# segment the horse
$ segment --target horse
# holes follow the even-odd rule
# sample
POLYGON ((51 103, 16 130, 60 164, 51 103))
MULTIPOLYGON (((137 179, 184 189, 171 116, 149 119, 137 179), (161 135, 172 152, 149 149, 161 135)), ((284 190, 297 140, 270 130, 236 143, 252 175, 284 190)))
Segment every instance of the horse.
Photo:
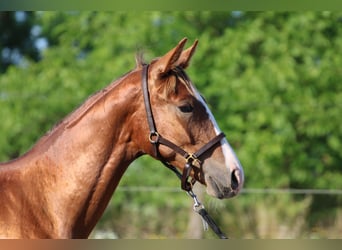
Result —
POLYGON ((242 167, 232 148, 218 126, 207 104, 185 72, 198 44, 198 39, 189 48, 183 49, 188 39, 184 38, 172 49, 163 56, 153 59, 148 65, 138 58, 135 68, 90 97, 81 105, 68 115, 37 141, 29 151, 20 157, 0 165, 0 238, 87 238, 103 213, 121 178, 130 164, 140 156, 147 154, 184 172, 183 189, 192 184, 188 181, 188 177, 205 185, 208 194, 220 199, 233 197, 240 192, 244 182, 244 175, 242 167))

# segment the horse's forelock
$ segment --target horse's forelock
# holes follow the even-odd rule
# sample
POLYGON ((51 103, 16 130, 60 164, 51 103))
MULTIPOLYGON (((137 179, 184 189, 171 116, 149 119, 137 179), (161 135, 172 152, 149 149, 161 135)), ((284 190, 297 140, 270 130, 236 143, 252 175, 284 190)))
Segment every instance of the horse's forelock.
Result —
POLYGON ((196 93, 194 92, 195 88, 194 88, 193 84, 188 76, 185 72, 184 69, 180 68, 181 67, 176 67, 173 71, 175 72, 177 79, 178 77, 183 84, 184 84, 187 89, 191 94, 191 95, 196 96, 196 93))

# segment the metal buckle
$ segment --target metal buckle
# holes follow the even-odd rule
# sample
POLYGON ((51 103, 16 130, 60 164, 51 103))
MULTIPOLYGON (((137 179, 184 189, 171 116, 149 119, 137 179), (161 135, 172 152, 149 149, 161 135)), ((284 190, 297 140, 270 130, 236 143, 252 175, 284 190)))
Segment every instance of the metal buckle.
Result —
POLYGON ((190 152, 186 158, 186 162, 189 163, 191 163, 197 160, 197 157, 194 155, 192 154, 190 152))
POLYGON ((188 156, 184 159, 186 159, 186 163, 193 165, 194 162, 198 162, 196 163, 201 164, 201 161, 197 158, 195 154, 189 153, 188 152, 188 156))

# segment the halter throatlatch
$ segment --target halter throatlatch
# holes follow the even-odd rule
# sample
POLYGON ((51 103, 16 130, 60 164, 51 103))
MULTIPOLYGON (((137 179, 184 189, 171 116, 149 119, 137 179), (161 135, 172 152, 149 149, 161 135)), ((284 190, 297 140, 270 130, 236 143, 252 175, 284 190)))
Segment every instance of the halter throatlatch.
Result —
POLYGON ((163 164, 174 172, 178 176, 181 181, 181 188, 187 192, 194 200, 194 211, 200 214, 205 225, 209 225, 218 236, 219 238, 224 239, 228 239, 220 229, 209 215, 202 204, 198 200, 192 189, 195 179, 189 180, 190 175, 192 170, 194 166, 193 163, 197 162, 200 166, 201 162, 200 159, 203 154, 217 146, 218 144, 225 136, 222 132, 217 135, 206 144, 194 153, 189 153, 180 147, 176 145, 172 142, 162 137, 157 131, 151 107, 150 98, 148 87, 148 70, 149 64, 143 66, 142 75, 142 86, 144 101, 149 128, 150 132, 148 137, 150 142, 153 146, 154 154, 163 164), (185 165, 181 174, 175 166, 164 160, 160 153, 158 149, 160 144, 161 144, 170 148, 182 156, 185 160, 185 165))

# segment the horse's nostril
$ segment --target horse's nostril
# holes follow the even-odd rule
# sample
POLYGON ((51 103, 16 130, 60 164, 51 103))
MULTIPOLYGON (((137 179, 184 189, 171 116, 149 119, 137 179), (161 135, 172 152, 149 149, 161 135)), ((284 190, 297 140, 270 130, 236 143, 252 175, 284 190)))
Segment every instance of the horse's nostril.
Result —
POLYGON ((238 174, 239 176, 238 170, 234 170, 231 175, 231 186, 232 190, 237 190, 239 186, 239 181, 238 174))

